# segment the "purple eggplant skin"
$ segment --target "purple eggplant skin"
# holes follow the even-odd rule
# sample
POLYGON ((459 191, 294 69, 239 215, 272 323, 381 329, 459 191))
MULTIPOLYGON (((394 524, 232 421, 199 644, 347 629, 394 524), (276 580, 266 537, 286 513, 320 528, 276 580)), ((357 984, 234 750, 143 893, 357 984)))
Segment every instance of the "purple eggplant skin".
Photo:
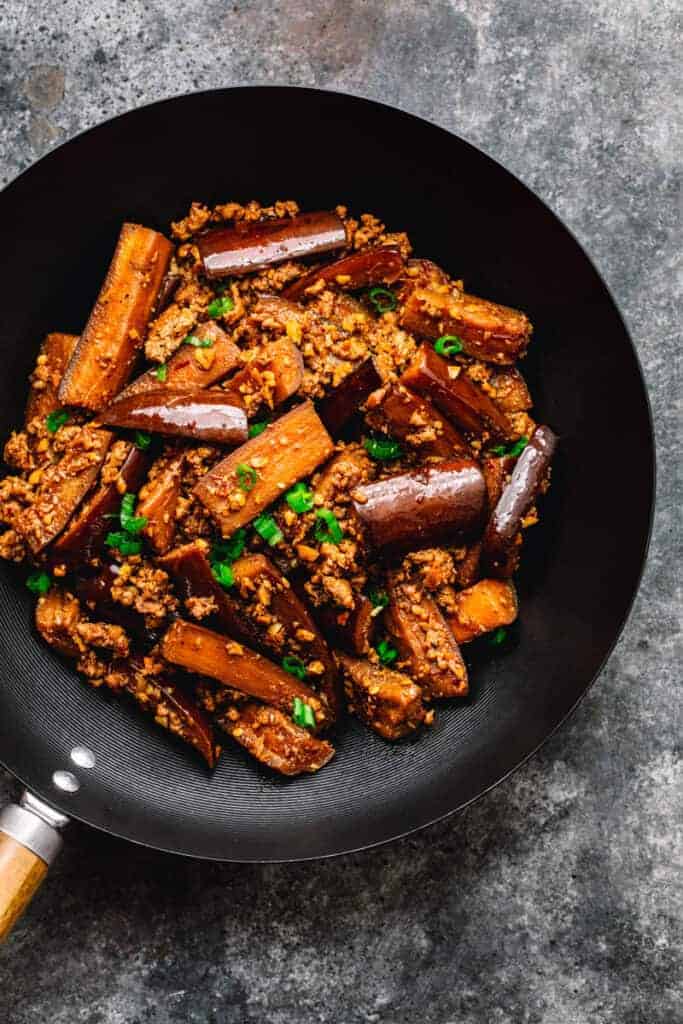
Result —
POLYGON ((482 563, 485 573, 493 577, 504 578, 513 575, 517 560, 511 557, 524 517, 534 503, 547 476, 558 441, 557 435, 547 426, 538 426, 517 461, 509 482, 501 494, 485 531, 482 552, 482 563))
POLYGON ((334 285, 345 290, 354 290, 374 285, 386 285, 395 282, 402 273, 405 261, 398 246, 377 246, 366 250, 352 253, 333 262, 313 269, 290 285, 283 293, 283 297, 292 301, 299 301, 307 289, 321 281, 334 285))
POLYGON ((356 597, 356 603, 350 611, 336 608, 329 605, 323 605, 316 609, 316 618, 324 635, 333 646, 360 657, 367 655, 372 643, 377 624, 377 617, 373 615, 373 606, 367 597, 359 593, 356 597))
POLYGON ((344 223, 337 214, 322 211, 305 213, 291 218, 253 222, 241 222, 232 227, 212 230, 196 239, 205 274, 209 279, 244 275, 287 260, 295 260, 343 248, 348 244, 344 223))
MULTIPOLYGON (((117 482, 102 484, 84 504, 52 546, 49 552, 50 565, 64 565, 70 570, 89 562, 102 551, 107 533, 114 529, 112 522, 120 508, 122 495, 117 486, 117 482)), ((150 465, 149 455, 131 444, 131 448, 119 471, 119 478, 125 482, 127 492, 136 492, 145 478, 150 465)))
POLYGON ((248 439, 247 417, 244 409, 230 402, 220 390, 177 391, 166 389, 136 393, 117 401, 102 413, 99 418, 101 422, 120 428, 133 429, 170 436, 186 437, 208 443, 235 446, 242 444, 248 439))
POLYGON ((337 437, 371 393, 382 386, 383 381, 371 356, 363 362, 350 373, 316 405, 319 416, 328 431, 333 437, 337 437))
POLYGON ((482 471, 474 460, 458 458, 358 487, 353 492, 355 512, 365 529, 367 539, 376 550, 391 554, 446 542, 462 543, 478 535, 484 526, 487 506, 486 484, 482 471))
POLYGON ((168 271, 162 281, 157 296, 154 308, 152 312, 152 318, 159 316, 169 305, 182 281, 182 277, 178 274, 168 271))
POLYGON ((194 541, 173 550, 158 560, 159 566, 169 573, 174 581, 179 596, 184 603, 191 598, 208 598, 213 600, 215 609, 210 618, 202 622, 240 642, 256 648, 259 644, 259 633, 240 607, 238 603, 215 579, 207 556, 205 543, 201 541, 194 541))
POLYGON ((111 588, 118 575, 120 568, 115 562, 104 564, 97 575, 82 576, 77 579, 76 588, 77 595, 84 606, 99 619, 121 626, 137 646, 148 649, 156 645, 164 629, 152 630, 147 627, 144 615, 114 600, 111 595, 111 588))

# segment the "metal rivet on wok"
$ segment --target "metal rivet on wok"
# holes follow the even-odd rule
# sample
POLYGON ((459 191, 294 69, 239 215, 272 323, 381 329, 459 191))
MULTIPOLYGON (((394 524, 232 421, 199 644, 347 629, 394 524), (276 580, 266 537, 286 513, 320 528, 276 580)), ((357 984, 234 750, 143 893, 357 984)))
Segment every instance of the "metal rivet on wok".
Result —
POLYGON ((95 755, 92 750, 84 746, 76 746, 71 751, 70 756, 73 763, 79 767, 86 769, 90 769, 95 767, 96 761, 95 755))
POLYGON ((52 780, 54 785, 59 789, 65 792, 74 793, 80 789, 80 783, 74 774, 68 771, 58 770, 53 773, 52 780))

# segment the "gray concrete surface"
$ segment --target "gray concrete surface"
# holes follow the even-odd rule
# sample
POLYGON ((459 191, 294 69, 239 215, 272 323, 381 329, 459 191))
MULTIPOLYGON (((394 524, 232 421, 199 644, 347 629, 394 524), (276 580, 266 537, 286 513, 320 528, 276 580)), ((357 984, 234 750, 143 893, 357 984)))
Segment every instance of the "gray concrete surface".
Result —
POLYGON ((143 102, 193 89, 249 82, 317 85, 360 92, 429 117, 480 145, 508 165, 556 209, 593 253, 629 320, 650 387, 659 445, 659 506, 649 566, 627 630, 597 684, 572 720, 525 769, 463 815, 385 849, 312 866, 230 867, 175 860, 75 829, 59 865, 9 946, 0 953, 0 1019, 7 1024, 261 1024, 674 1024, 681 1019, 681 885, 680 660, 675 579, 680 483, 675 464, 678 338, 681 292, 674 278, 680 243, 676 204, 681 152, 680 7, 674 0, 499 0, 257 2, 69 0, 6 2, 0 7, 2 182, 74 132, 143 102))

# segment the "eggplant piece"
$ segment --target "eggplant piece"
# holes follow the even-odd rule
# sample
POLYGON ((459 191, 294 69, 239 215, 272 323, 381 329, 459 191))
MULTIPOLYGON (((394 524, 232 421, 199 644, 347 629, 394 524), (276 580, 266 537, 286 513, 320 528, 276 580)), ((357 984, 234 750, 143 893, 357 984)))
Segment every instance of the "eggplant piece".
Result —
POLYGON ((483 475, 476 461, 459 458, 358 487, 353 492, 354 508, 373 547, 384 552, 393 553, 436 545, 442 542, 460 543, 475 535, 483 527, 486 511, 486 488, 483 475))
POLYGON ((443 418, 429 401, 398 382, 372 396, 368 402, 366 410, 366 421, 372 428, 389 434, 407 443, 425 457, 449 458, 458 455, 470 455, 470 449, 463 437, 459 434, 447 419, 443 418))
POLYGON ((455 638, 435 601, 412 582, 398 582, 394 575, 390 575, 388 586, 389 603, 385 613, 385 622, 388 630, 394 639, 402 659, 408 662, 411 677, 422 687, 423 691, 430 699, 461 697, 466 696, 469 690, 467 670, 455 638))
POLYGON ((235 599, 223 589, 214 577, 208 557, 206 543, 199 539, 175 549, 158 560, 158 565, 170 574, 186 607, 189 600, 198 599, 214 607, 208 620, 213 626, 234 640, 253 646, 259 644, 259 633, 235 599))
MULTIPOLYGON (((514 465, 514 459, 506 456, 502 457, 487 456, 480 462, 486 485, 487 501, 489 512, 494 509, 501 495, 505 479, 506 472, 514 465)), ((458 587, 467 588, 471 586, 481 577, 481 556, 483 545, 482 538, 469 545, 464 557, 456 564, 456 576, 458 587)))
POLYGON ((181 490, 181 476, 184 463, 184 456, 182 451, 168 456, 163 456, 153 467, 154 476, 141 488, 136 509, 136 515, 146 517, 147 523, 141 531, 157 554, 164 554, 171 546, 175 537, 177 507, 181 490))
POLYGON ((22 535, 34 555, 38 554, 61 532, 84 498, 97 477, 112 439, 112 433, 86 425, 77 431, 70 447, 58 462, 47 467, 42 474, 34 503, 23 510, 14 524, 15 529, 22 535))
POLYGON ((494 577, 508 577, 514 572, 516 565, 515 549, 524 518, 535 501, 547 480, 551 463, 558 439, 549 426, 538 426, 517 461, 510 480, 504 489, 486 529, 483 541, 482 562, 487 573, 494 577))
POLYGON ((289 716, 276 708, 254 702, 249 702, 238 707, 232 707, 216 716, 215 720, 219 727, 234 739, 261 763, 285 776, 295 776, 305 773, 314 773, 328 763, 335 753, 334 749, 328 741, 312 735, 310 731, 295 724, 289 716))
POLYGON ((48 333, 41 344, 35 367, 30 377, 31 385, 25 413, 25 425, 35 418, 43 419, 61 407, 58 392, 64 373, 78 341, 78 336, 64 333, 48 333))
POLYGON ((121 626, 125 632, 139 644, 146 648, 152 647, 158 640, 158 631, 148 628, 145 621, 145 616, 132 607, 121 604, 112 597, 111 591, 121 568, 114 562, 104 563, 98 574, 79 577, 76 582, 76 588, 79 599, 99 619, 121 626))
POLYGON ((49 555, 52 566, 63 565, 69 570, 89 562, 103 550, 106 534, 112 530, 111 520, 119 510, 123 493, 137 491, 147 472, 149 465, 149 456, 131 444, 121 465, 116 479, 107 483, 102 483, 86 501, 52 546, 49 555))
POLYGON ((350 610, 324 605, 316 609, 316 616, 324 633, 330 640, 332 644, 348 653, 360 656, 367 655, 372 645, 377 621, 372 604, 368 598, 361 594, 356 594, 354 607, 350 610))
POLYGON ((238 403, 248 400, 248 396, 257 395, 273 407, 280 405, 298 392, 303 382, 304 370, 303 358, 298 348, 293 342, 283 338, 267 344, 234 376, 222 387, 225 395, 232 395, 238 403))
POLYGON ((162 235, 141 225, 126 223, 122 227, 112 261, 90 317, 71 358, 59 390, 61 404, 83 407, 95 411, 103 410, 126 384, 133 370, 138 353, 143 344, 146 328, 173 251, 172 243, 162 235))
POLYGON ((518 613, 518 604, 515 586, 509 580, 484 579, 455 595, 455 607, 448 617, 448 623, 458 643, 466 643, 485 633, 511 624, 516 620, 518 613))
POLYGON ((352 658, 344 654, 337 654, 345 674, 345 688, 349 702, 349 709, 383 738, 393 740, 401 738, 416 730, 423 723, 425 716, 421 688, 403 673, 373 664, 368 661, 352 658))
POLYGON ((422 345, 411 364, 401 377, 401 383, 429 399, 446 416, 451 419, 467 433, 479 437, 486 433, 497 439, 511 441, 516 437, 506 416, 489 397, 464 371, 462 366, 447 363, 430 345, 422 345))
POLYGON ((81 654, 81 648, 74 636, 76 626, 81 618, 80 604, 75 596, 56 587, 52 587, 47 593, 39 598, 35 610, 35 619, 36 629, 47 643, 65 657, 76 658, 81 654))
POLYGON ((217 464, 196 485, 194 493, 217 522, 224 537, 229 537, 239 528, 249 522, 296 482, 310 475, 317 466, 328 458, 333 450, 333 443, 310 402, 304 402, 271 424, 261 434, 250 440, 217 464), (251 488, 246 490, 241 487, 237 468, 243 466, 252 468, 256 477, 245 482, 251 488))
POLYGON ((511 414, 529 410, 533 405, 529 390, 523 376, 516 367, 501 367, 496 369, 489 379, 489 384, 495 390, 494 400, 497 407, 507 414, 511 414))
POLYGON ((533 328, 527 316, 521 311, 467 294, 456 288, 421 287, 419 284, 403 293, 399 322, 403 328, 419 336, 431 339, 446 335, 454 335, 459 337, 467 354, 476 358, 499 364, 513 364, 525 354, 533 328))
MULTIPOLYGON (((183 344, 171 357, 166 364, 166 375, 162 387, 167 390, 192 391, 208 387, 220 381, 241 364, 241 355, 240 350, 222 329, 214 322, 207 322, 196 328, 193 333, 200 341, 210 340, 214 343, 209 347, 195 347, 183 344)), ((156 391, 162 386, 157 375, 159 368, 153 368, 134 380, 117 398, 117 402, 143 392, 156 391)))
POLYGON ((286 288, 282 293, 284 298, 293 301, 299 301, 309 288, 314 287, 320 282, 324 285, 331 284, 346 290, 355 290, 374 285, 386 285, 395 282, 399 277, 404 267, 404 259, 398 246, 377 246, 358 252, 354 252, 335 261, 311 270, 286 288))
POLYGON ((164 277, 161 283, 150 319, 154 319, 160 315, 170 304, 182 281, 181 275, 173 273, 169 270, 164 277))
POLYGON ((153 391, 148 391, 121 398, 100 414, 100 421, 108 425, 121 428, 142 430, 169 436, 186 437, 196 441, 234 446, 246 442, 248 435, 247 417, 243 408, 231 403, 222 391, 203 390, 177 391, 164 388, 153 391))
POLYGON ((369 357, 353 370, 335 387, 317 402, 317 411, 324 425, 333 437, 338 437, 344 427, 358 412, 363 403, 371 393, 382 386, 382 379, 378 371, 373 358, 369 357))
POLYGON ((322 211, 305 213, 294 217, 253 222, 239 222, 232 227, 217 228, 195 239, 202 261, 204 273, 210 280, 228 276, 242 276, 287 260, 294 260, 343 248, 348 244, 343 221, 334 213, 322 211))
POLYGON ((215 742, 212 726, 201 710, 179 686, 164 674, 153 671, 154 665, 142 658, 133 658, 127 661, 115 661, 105 679, 106 686, 115 693, 123 693, 133 698, 144 713, 152 717, 156 723, 178 737, 198 751, 210 769, 214 768, 220 751, 215 742))
POLYGON ((161 653, 166 660, 183 668, 192 673, 215 679, 224 685, 278 708, 286 714, 292 714, 295 697, 314 710, 316 730, 329 725, 330 713, 324 700, 297 678, 254 651, 236 641, 192 623, 179 619, 173 623, 161 640, 161 653))
POLYGON ((319 662, 323 672, 316 675, 310 674, 308 678, 317 680, 319 691, 324 694, 333 717, 337 717, 342 707, 342 694, 339 682, 339 674, 327 644, 308 609, 287 580, 271 562, 262 553, 245 556, 235 561, 232 566, 235 581, 243 597, 248 599, 250 593, 258 593, 259 584, 267 583, 266 601, 268 609, 272 614, 272 623, 282 625, 282 636, 276 641, 270 640, 270 630, 263 630, 263 643, 277 653, 290 650, 300 656, 307 668, 312 663, 319 662))

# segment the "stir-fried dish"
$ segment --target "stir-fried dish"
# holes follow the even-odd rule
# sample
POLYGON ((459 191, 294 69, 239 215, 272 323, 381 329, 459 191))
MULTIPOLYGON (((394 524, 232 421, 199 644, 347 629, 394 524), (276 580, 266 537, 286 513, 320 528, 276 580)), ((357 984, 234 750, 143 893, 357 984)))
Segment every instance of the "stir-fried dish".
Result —
POLYGON ((216 737, 228 736, 266 766, 289 776, 318 770, 333 757, 333 737, 347 711, 388 741, 431 727, 440 701, 461 700, 469 691, 463 647, 485 633, 497 645, 518 615, 514 582, 525 530, 538 520, 537 501, 547 488, 556 436, 532 418, 530 392, 516 364, 525 354, 533 328, 523 312, 474 296, 429 259, 414 258, 405 232, 391 232, 372 214, 355 219, 345 210, 302 213, 290 202, 194 206, 171 230, 172 239, 139 224, 124 224, 99 296, 80 337, 56 332, 43 339, 32 376, 24 426, 4 446, 9 473, 0 483, 1 557, 30 564, 26 584, 37 595, 36 630, 92 684, 130 697, 157 723, 195 748, 212 768, 220 751, 216 737))

